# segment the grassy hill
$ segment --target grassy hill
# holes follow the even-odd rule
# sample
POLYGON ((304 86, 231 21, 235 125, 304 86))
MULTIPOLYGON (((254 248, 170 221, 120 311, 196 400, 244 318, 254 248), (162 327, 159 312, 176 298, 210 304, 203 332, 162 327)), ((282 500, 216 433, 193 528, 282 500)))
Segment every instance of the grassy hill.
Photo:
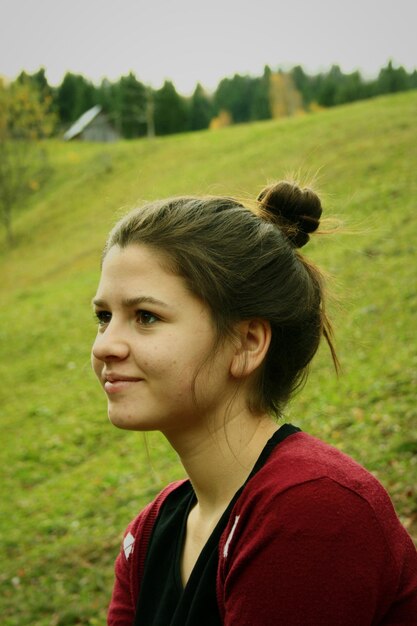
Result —
POLYGON ((47 144, 54 168, 53 180, 23 207, 15 220, 17 247, 0 249, 0 381, 0 406, 2 486, 0 596, 1 623, 8 626, 102 625, 112 584, 114 560, 125 524, 163 484, 182 475, 182 468, 159 434, 143 435, 116 430, 107 423, 104 397, 90 371, 89 354, 96 327, 89 306, 99 277, 99 258, 106 234, 118 215, 142 200, 182 193, 226 193, 252 198, 266 182, 296 171, 317 175, 327 213, 345 222, 345 232, 314 239, 305 252, 331 273, 330 287, 336 297, 331 306, 343 372, 337 381, 325 349, 319 354, 305 389, 289 406, 287 419, 346 451, 375 473, 389 491, 403 522, 417 540, 417 411, 415 399, 417 376, 416 318, 417 310, 417 184, 416 92, 408 92, 283 121, 271 121, 185 135, 108 145, 47 144))

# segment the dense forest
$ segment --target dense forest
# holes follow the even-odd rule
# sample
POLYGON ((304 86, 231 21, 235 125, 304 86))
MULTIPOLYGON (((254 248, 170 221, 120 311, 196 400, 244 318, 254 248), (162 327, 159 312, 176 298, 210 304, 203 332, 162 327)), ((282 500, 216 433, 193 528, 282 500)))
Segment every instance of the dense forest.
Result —
POLYGON ((397 67, 390 61, 373 80, 365 80, 359 71, 346 74, 336 64, 327 72, 309 75, 299 65, 286 72, 280 69, 274 71, 266 65, 262 76, 256 77, 236 74, 232 77, 221 80, 213 94, 208 94, 199 83, 190 97, 180 95, 171 81, 166 81, 160 89, 153 89, 142 83, 132 72, 114 82, 104 79, 98 86, 81 75, 68 72, 58 87, 50 87, 43 67, 33 74, 23 72, 13 81, 16 85, 33 87, 55 120, 50 134, 59 135, 64 131, 87 110, 95 105, 100 105, 114 126, 124 138, 131 138, 155 134, 160 135, 224 126, 231 124, 281 117, 369 98, 379 95, 417 88, 417 69, 409 73, 401 66, 397 67))

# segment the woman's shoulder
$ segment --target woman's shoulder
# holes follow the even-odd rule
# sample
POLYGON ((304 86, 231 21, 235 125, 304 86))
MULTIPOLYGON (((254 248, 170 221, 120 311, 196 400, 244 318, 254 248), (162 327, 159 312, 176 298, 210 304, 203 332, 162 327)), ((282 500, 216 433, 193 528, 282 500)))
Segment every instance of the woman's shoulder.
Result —
POLYGON ((307 525, 314 519, 328 520, 329 524, 337 525, 339 519, 344 528, 348 518, 352 518, 352 526, 360 527, 361 519, 374 529, 378 528, 389 544, 410 540, 407 533, 400 523, 388 493, 375 476, 352 458, 333 446, 303 432, 299 432, 287 438, 275 447, 265 464, 249 482, 240 497, 236 507, 236 514, 250 519, 255 515, 269 515, 271 511, 276 511, 278 516, 286 514, 286 523, 302 518, 307 525))
MULTIPOLYGON (((242 598, 251 592, 255 581, 262 580, 262 586, 274 590, 271 596, 273 604, 286 607, 292 618, 316 606, 318 618, 314 623, 323 623, 323 610, 332 623, 339 623, 343 612, 344 624, 380 622, 374 617, 382 615, 398 602, 403 608, 407 617, 414 614, 417 603, 417 554, 411 539, 399 521, 386 491, 373 475, 343 452, 309 435, 300 432, 290 436, 276 446, 261 469, 248 481, 233 510, 219 545, 219 594, 230 598, 236 588, 242 598)), ((401 623, 394 619, 388 623, 401 623)))
POLYGON ((324 541, 328 540, 329 535, 349 537, 354 541, 360 536, 370 538, 378 536, 381 548, 388 549, 395 561, 400 562, 404 551, 412 555, 417 565, 417 556, 410 537, 399 520, 387 491, 371 472, 340 450, 304 432, 298 432, 288 437, 274 448, 263 467, 248 481, 233 510, 225 534, 226 538, 237 518, 241 529, 268 529, 273 536, 279 528, 281 534, 292 533, 299 538, 312 535, 324 541))
POLYGON ((269 491, 278 493, 299 485, 325 479, 338 484, 343 487, 372 502, 389 497, 383 486, 365 467, 337 448, 315 437, 304 432, 298 432, 291 436, 275 447, 267 461, 260 471, 254 477, 251 488, 269 491))

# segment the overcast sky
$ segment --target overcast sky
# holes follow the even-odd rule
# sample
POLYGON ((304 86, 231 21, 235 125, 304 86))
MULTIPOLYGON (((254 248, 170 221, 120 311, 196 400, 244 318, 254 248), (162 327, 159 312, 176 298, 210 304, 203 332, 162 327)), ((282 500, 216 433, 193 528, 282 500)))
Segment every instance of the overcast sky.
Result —
POLYGON ((266 0, 114 0, 0 0, 0 74, 12 79, 23 69, 31 73, 44 66, 50 83, 59 84, 66 71, 78 72, 98 83, 104 76, 114 80, 132 70, 141 81, 158 88, 165 79, 171 79, 180 93, 190 94, 198 80, 209 89, 214 89, 221 78, 238 73, 260 74, 267 63, 273 69, 301 64, 309 73, 324 70, 337 63, 346 73, 359 68, 365 76, 372 77, 391 59, 411 70, 417 66, 417 0, 266 0))

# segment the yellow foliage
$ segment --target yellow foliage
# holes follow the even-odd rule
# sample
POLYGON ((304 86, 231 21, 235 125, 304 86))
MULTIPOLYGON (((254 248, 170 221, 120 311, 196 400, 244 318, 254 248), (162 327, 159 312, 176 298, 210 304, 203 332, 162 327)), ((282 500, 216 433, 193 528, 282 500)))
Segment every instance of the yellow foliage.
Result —
POLYGON ((216 130, 225 127, 229 126, 234 123, 232 117, 229 112, 225 110, 221 110, 218 116, 211 120, 209 128, 212 130, 216 130))
POLYGON ((309 104, 309 111, 312 112, 319 112, 325 109, 323 106, 318 104, 318 103, 314 101, 309 104))
POLYGON ((303 112, 303 107, 302 96, 295 86, 291 76, 282 72, 271 73, 270 78, 270 106, 273 119, 294 115, 303 112))
POLYGON ((40 186, 39 181, 35 180, 31 180, 28 182, 28 186, 32 191, 36 191, 39 190, 40 186))
POLYGON ((15 82, 7 86, 0 79, 0 139, 17 139, 34 140, 51 135, 55 124, 55 117, 49 112, 50 104, 50 99, 46 98, 42 100, 38 92, 28 84, 23 84, 15 82))
POLYGON ((5 230, 8 244, 13 246, 14 238, 12 226, 12 219, 15 208, 21 204, 27 195, 38 190, 40 185, 51 173, 45 153, 39 148, 37 140, 49 136, 53 131, 55 120, 49 110, 50 104, 46 98, 42 99, 36 88, 25 82, 17 82, 7 85, 0 79, 0 221, 5 230))

